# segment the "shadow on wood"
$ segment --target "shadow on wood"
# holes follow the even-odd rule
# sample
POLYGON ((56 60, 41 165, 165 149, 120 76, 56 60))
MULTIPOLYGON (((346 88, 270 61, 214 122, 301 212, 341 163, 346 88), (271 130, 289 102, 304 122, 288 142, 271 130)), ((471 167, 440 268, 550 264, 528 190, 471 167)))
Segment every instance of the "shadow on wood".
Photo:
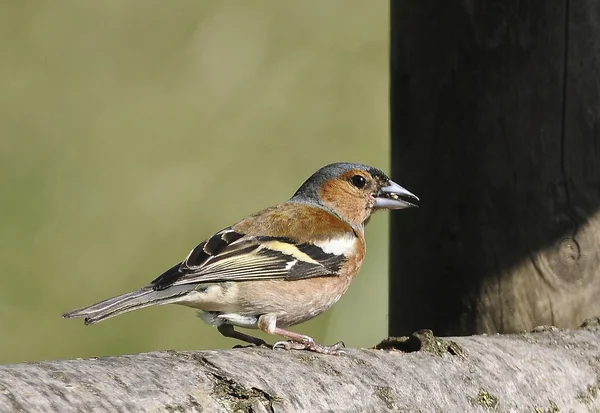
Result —
POLYGON ((598 124, 600 106, 600 3, 589 1, 574 2, 564 1, 543 2, 500 0, 484 2, 448 0, 410 0, 391 3, 391 108, 393 175, 421 197, 420 209, 392 216, 390 332, 397 335, 427 327, 442 335, 524 331, 542 323, 574 328, 585 318, 600 314, 600 140, 598 124))

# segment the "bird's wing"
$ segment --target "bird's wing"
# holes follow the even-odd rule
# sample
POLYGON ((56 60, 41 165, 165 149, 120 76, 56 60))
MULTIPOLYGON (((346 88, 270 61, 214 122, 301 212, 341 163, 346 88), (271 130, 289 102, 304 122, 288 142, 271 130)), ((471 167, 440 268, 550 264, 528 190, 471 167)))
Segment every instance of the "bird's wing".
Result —
MULTIPOLYGON (((151 283, 156 291, 173 286, 198 283, 213 282, 262 280, 276 279, 293 280, 315 277, 337 275, 347 258, 345 254, 328 253, 320 246, 308 243, 299 243, 287 238, 280 237, 254 236, 239 233, 229 227, 217 233, 193 249, 184 261, 167 271, 151 283)), ((347 236, 354 237, 354 233, 347 236)))

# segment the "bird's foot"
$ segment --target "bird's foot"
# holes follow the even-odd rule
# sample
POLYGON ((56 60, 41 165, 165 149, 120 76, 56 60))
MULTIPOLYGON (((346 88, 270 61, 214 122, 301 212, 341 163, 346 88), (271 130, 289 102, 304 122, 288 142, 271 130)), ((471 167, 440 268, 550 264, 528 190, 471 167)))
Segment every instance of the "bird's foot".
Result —
POLYGON ((299 342, 291 340, 277 342, 273 345, 273 349, 296 350, 306 350, 311 351, 322 354, 335 355, 341 355, 347 353, 342 349, 346 346, 342 341, 330 346, 326 346, 316 342, 312 339, 304 342, 299 342))

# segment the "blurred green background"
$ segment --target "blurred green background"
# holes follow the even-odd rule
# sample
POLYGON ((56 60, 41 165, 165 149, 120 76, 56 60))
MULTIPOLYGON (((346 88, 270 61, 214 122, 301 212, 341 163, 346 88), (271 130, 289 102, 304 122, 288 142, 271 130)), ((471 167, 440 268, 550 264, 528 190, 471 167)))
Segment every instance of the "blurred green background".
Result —
MULTIPOLYGON (((324 1, 203 1, 115 0, 95 2, 59 1, 4 2, 0 16, 0 151, 1 215, 0 363, 121 354, 166 349, 231 348, 237 341, 223 338, 186 307, 164 306, 137 311, 87 328, 80 320, 61 320, 60 315, 65 311, 138 288, 187 255, 190 249, 214 232, 259 209, 286 200, 309 175, 323 165, 339 160, 368 163, 388 171, 388 2, 334 0, 324 1)), ((335 308, 314 320, 294 328, 328 344, 343 339, 348 346, 371 346, 385 336, 387 327, 387 214, 379 213, 367 227, 368 255, 360 276, 335 308)))

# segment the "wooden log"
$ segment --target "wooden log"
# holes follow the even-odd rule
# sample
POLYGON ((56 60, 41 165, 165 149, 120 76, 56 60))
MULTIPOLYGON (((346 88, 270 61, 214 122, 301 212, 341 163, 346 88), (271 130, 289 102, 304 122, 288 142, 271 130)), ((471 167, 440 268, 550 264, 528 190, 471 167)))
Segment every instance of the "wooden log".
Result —
POLYGON ((600 1, 532 1, 408 0, 391 2, 391 85, 392 175, 421 197, 420 210, 391 215, 392 235, 390 294, 390 333, 397 335, 428 327, 442 335, 524 331, 540 324, 574 327, 586 318, 600 314, 600 83, 600 1))
POLYGON ((408 338, 384 340, 377 349, 352 349, 342 356, 327 356, 301 351, 277 351, 261 348, 251 348, 222 351, 181 352, 167 351, 127 356, 42 362, 0 366, 0 412, 303 412, 383 412, 388 411, 431 412, 563 412, 597 411, 600 407, 600 331, 597 318, 577 330, 560 330, 548 327, 527 334, 460 337, 450 340, 434 337, 430 331, 421 331, 408 338))

